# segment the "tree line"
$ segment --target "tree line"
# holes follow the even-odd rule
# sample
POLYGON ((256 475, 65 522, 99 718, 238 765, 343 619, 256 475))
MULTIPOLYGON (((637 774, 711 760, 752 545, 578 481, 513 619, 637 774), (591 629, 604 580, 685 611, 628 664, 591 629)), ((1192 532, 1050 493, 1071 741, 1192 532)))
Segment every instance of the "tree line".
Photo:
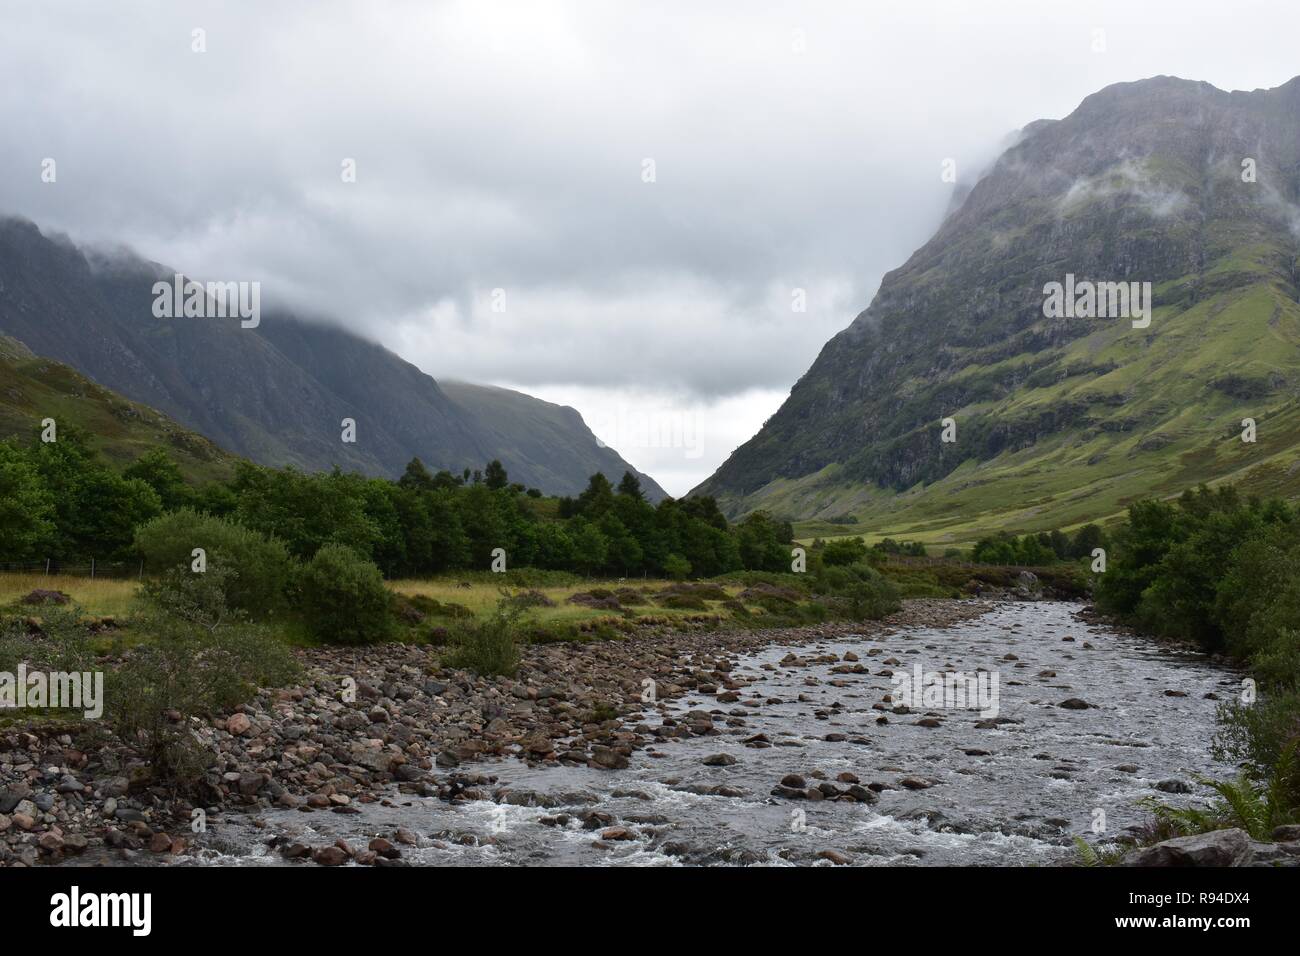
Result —
POLYGON ((239 462, 231 479, 190 486, 167 451, 153 448, 119 473, 94 452, 84 434, 64 427, 57 442, 0 442, 0 562, 94 558, 109 560, 137 557, 136 530, 162 514, 183 510, 228 521, 281 542, 292 556, 306 562, 327 544, 343 544, 376 564, 387 577, 422 576, 461 570, 488 570, 502 551, 508 567, 529 567, 618 576, 710 576, 737 570, 789 571, 792 527, 760 511, 730 524, 713 498, 667 499, 652 505, 630 471, 616 486, 598 472, 577 497, 552 498, 513 482, 499 460, 478 471, 431 471, 416 457, 396 481, 339 471, 315 473, 239 462))

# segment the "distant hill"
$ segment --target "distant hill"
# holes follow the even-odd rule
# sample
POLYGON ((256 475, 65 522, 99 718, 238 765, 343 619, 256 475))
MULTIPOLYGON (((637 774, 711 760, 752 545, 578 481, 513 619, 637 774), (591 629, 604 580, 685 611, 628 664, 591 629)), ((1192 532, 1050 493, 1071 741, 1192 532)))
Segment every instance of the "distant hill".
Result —
MULTIPOLYGON (((666 497, 666 492, 650 478, 627 465, 613 449, 591 439, 592 435, 579 413, 571 407, 546 402, 517 391, 444 379, 439 384, 445 394, 471 417, 478 432, 503 447, 511 447, 514 461, 523 463, 528 473, 541 475, 541 481, 556 487, 567 483, 575 465, 588 476, 601 471, 616 485, 626 470, 639 475, 644 493, 653 502, 666 497), (554 448, 570 448, 563 472, 555 471, 554 448)), ((519 480, 511 468, 511 480, 519 480)))
POLYGON ((0 334, 0 440, 14 438, 26 442, 36 437, 43 419, 54 418, 57 427, 74 426, 86 432, 91 445, 116 467, 125 467, 154 447, 167 450, 188 479, 201 481, 231 477, 236 459, 202 436, 188 430, 155 410, 127 399, 95 383, 68 366, 33 354, 24 344, 0 334))
MULTIPOLYGON (((393 478, 417 455, 431 468, 478 469, 494 458, 502 461, 513 480, 552 494, 577 494, 597 467, 614 483, 631 467, 611 449, 602 447, 575 411, 557 416, 557 407, 516 393, 507 418, 493 417, 499 402, 480 401, 467 408, 450 398, 433 378, 384 348, 339 328, 264 309, 258 328, 241 328, 238 319, 155 318, 153 283, 172 280, 175 270, 131 256, 107 258, 81 250, 63 238, 46 236, 30 221, 0 218, 0 331, 21 341, 35 352, 64 362, 105 386, 161 411, 227 449, 261 463, 321 470, 335 466, 393 478), (520 422, 553 421, 541 443, 520 422), (341 442, 341 421, 356 420, 356 444, 341 442)), ((652 498, 663 497, 662 489, 644 474, 641 482, 652 498)))
POLYGON ((978 181, 929 241, 884 279, 872 304, 827 344, 776 415, 700 486, 734 517, 760 507, 799 521, 801 534, 873 533, 957 542, 994 529, 1038 530, 1106 518, 1140 496, 1173 494, 1201 482, 1233 481, 1260 493, 1300 495, 1300 77, 1276 89, 1228 93, 1202 82, 1159 77, 1109 87, 1089 97, 1065 119, 1032 123, 978 181), (1080 318, 1044 315, 1045 286, 1071 275, 1092 282, 1151 282, 1154 308, 1148 327, 1117 317, 1080 318), (957 441, 941 442, 941 419, 955 420, 957 441), (1257 422, 1257 443, 1240 440, 1247 417, 1257 422))

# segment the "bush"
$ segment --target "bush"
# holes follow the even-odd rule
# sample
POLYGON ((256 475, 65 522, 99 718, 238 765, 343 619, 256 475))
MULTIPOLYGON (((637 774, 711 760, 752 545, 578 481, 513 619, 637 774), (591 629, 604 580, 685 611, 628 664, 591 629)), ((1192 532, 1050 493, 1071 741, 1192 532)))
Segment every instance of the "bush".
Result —
POLYGON ((164 573, 180 567, 190 572, 195 547, 204 549, 208 571, 217 570, 225 572, 221 577, 226 589, 222 599, 229 609, 243 611, 256 621, 268 618, 284 606, 295 563, 282 543, 226 519, 197 513, 188 508, 161 515, 139 527, 135 536, 135 547, 152 573, 164 573))
POLYGON ((821 557, 822 563, 827 566, 846 566, 860 562, 866 558, 868 551, 862 537, 833 539, 827 542, 822 550, 821 557))
POLYGON ((860 562, 852 565, 824 567, 815 582, 817 593, 831 595, 847 617, 853 620, 876 620, 896 611, 901 607, 898 590, 868 563, 860 562))
POLYGON ((266 628, 248 623, 245 617, 225 606, 225 571, 212 567, 205 575, 177 569, 146 585, 135 628, 147 639, 131 651, 118 669, 108 675, 107 702, 110 725, 120 737, 147 757, 157 778, 182 785, 194 781, 211 760, 191 730, 190 718, 229 709, 247 700, 258 686, 277 686, 290 680, 298 670, 291 654, 266 628))
MULTIPOLYGON (((1217 759, 1239 763, 1249 780, 1259 783, 1275 780, 1279 766, 1287 765, 1286 754, 1300 745, 1300 690, 1293 688, 1263 695, 1251 705, 1232 702, 1221 706, 1218 713, 1219 730, 1213 742, 1212 752, 1217 759)), ((1290 807, 1300 807, 1300 770, 1292 761, 1290 774, 1285 782, 1290 807)))
POLYGON ((14 617, 0 624, 0 672, 15 674, 20 663, 25 663, 30 670, 74 672, 93 670, 94 655, 89 644, 91 633, 81 607, 46 604, 39 609, 39 628, 34 634, 29 626, 30 617, 14 617))
POLYGON ((520 656, 518 646, 521 633, 526 624, 524 610, 504 599, 487 619, 460 622, 451 629, 449 640, 452 650, 446 662, 452 667, 471 671, 484 676, 513 676, 518 667, 520 656))
POLYGON ((373 643, 390 638, 394 634, 395 622, 392 596, 386 587, 379 569, 347 547, 328 543, 319 550, 301 573, 299 592, 302 616, 310 634, 324 643, 354 645, 373 643))

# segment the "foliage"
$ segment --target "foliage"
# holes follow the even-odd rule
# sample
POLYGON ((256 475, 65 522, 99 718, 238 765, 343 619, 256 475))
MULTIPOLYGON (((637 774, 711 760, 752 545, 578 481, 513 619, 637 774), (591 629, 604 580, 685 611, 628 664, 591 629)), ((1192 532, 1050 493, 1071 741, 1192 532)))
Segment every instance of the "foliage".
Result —
POLYGON ((816 593, 831 596, 851 620, 876 620, 900 609, 901 603, 897 589, 873 567, 864 561, 847 565, 833 565, 824 567, 814 580, 813 588, 816 593))
POLYGON ((166 780, 185 785, 197 777, 208 760, 191 730, 190 718, 231 708, 246 700, 258 686, 274 686, 288 682, 297 672, 291 653, 265 628, 248 623, 244 617, 225 606, 225 570, 212 567, 203 575, 175 568, 145 586, 135 626, 147 639, 131 650, 119 668, 108 675, 107 715, 115 732, 150 759, 154 772, 166 780))
POLYGON ((523 629, 526 625, 526 609, 504 599, 489 616, 483 619, 466 619, 454 625, 450 634, 451 652, 446 662, 452 667, 469 670, 483 676, 513 676, 518 667, 520 657, 519 646, 523 629))
POLYGON ((153 518, 136 530, 135 547, 153 575, 179 568, 189 571, 194 565, 193 549, 203 548, 208 573, 215 569, 224 572, 218 576, 225 589, 224 600, 228 607, 245 612, 256 620, 266 620, 284 608, 286 592, 295 570, 295 563, 281 542, 224 518, 201 514, 187 508, 153 518))
POLYGON ((300 610, 310 635, 324 643, 354 645, 373 643, 390 638, 394 634, 395 622, 392 598, 377 567, 346 546, 328 543, 320 549, 302 571, 299 584, 300 610))

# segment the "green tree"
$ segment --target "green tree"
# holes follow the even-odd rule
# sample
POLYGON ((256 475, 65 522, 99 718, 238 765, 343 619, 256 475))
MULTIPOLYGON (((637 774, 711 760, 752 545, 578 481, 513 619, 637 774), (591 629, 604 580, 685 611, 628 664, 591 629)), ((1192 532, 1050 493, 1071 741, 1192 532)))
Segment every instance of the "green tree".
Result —
POLYGON ((25 561, 39 557, 55 536, 55 504, 52 496, 42 482, 39 474, 21 450, 6 442, 0 442, 0 561, 25 561))
POLYGON ((505 489, 509 483, 507 471, 499 460, 494 459, 486 465, 484 476, 484 482, 488 488, 495 491, 505 489))
POLYGON ((139 479, 149 486, 158 495, 163 511, 194 505, 195 493, 186 483, 178 465, 164 449, 156 448, 145 453, 123 471, 123 477, 127 479, 139 479))

